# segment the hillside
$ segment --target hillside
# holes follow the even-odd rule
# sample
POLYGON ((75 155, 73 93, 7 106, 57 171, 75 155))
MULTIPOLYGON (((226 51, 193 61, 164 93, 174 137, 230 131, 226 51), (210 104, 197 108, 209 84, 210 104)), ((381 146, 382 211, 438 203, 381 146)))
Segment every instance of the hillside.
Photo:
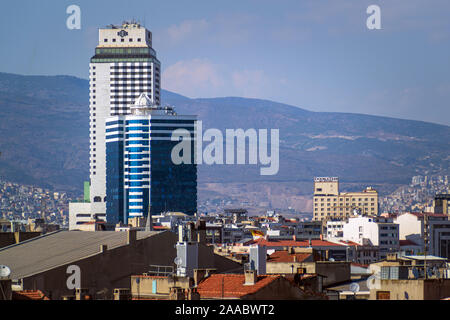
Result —
MULTIPOLYGON (((266 199, 271 192, 264 189, 266 185, 277 186, 278 193, 284 195, 308 195, 313 176, 339 176, 348 184, 399 184, 408 183, 414 174, 449 174, 450 127, 430 123, 358 114, 314 112, 271 101, 230 97, 206 99, 191 99, 163 90, 162 102, 174 105, 179 114, 196 114, 203 123, 204 128, 232 129, 241 128, 280 128, 280 170, 276 176, 260 176, 258 167, 245 165, 225 166, 199 166, 200 198, 204 196, 203 192, 221 192, 221 187, 241 185, 249 190, 248 185, 255 185, 254 190, 262 190, 256 198, 266 199)), ((10 181, 33 184, 69 191, 81 192, 82 181, 88 179, 88 130, 88 81, 68 76, 24 76, 0 73, 0 176, 10 181)))

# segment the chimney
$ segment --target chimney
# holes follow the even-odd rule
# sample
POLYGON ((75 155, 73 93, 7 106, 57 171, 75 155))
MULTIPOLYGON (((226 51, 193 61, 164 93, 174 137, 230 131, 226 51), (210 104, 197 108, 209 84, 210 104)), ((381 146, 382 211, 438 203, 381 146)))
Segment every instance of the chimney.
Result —
POLYGON ((185 300, 185 293, 183 289, 179 287, 171 287, 170 290, 169 296, 169 300, 185 300))
POLYGON ((75 295, 75 300, 90 300, 91 298, 91 296, 89 294, 89 290, 84 288, 76 288, 75 295))
POLYGON ((194 285, 197 286, 201 281, 209 276, 211 272, 215 271, 214 270, 198 269, 194 269, 194 285))
POLYGON ((200 296, 196 288, 192 288, 188 289, 188 300, 200 300, 200 296))
POLYGON ((194 285, 197 286, 204 278, 206 274, 206 270, 202 269, 194 269, 194 285))
POLYGON ((131 293, 130 289, 124 288, 117 288, 113 290, 114 300, 131 300, 131 293))
POLYGON ((137 235, 137 231, 132 229, 129 229, 127 232, 127 244, 130 245, 134 245, 136 243, 137 235))
POLYGON ((100 247, 100 253, 103 253, 107 251, 107 245, 103 244, 101 244, 100 247))
POLYGON ((293 241, 297 241, 296 235, 294 233, 293 237, 293 241))
POLYGON ((246 270, 245 273, 245 281, 244 285, 254 285, 257 281, 257 274, 256 270, 246 270))

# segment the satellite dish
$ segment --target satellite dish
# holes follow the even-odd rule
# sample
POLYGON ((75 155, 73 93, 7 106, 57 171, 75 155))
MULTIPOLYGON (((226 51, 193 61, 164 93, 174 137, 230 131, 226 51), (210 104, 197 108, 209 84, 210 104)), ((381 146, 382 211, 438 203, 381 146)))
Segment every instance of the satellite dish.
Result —
POLYGON ((354 293, 355 293, 359 292, 360 288, 359 284, 355 282, 353 283, 351 283, 349 288, 351 292, 352 291, 354 293))
POLYGON ((182 259, 180 257, 176 257, 174 260, 174 263, 178 266, 182 264, 182 259))
POLYGON ((7 277, 9 276, 11 272, 10 268, 4 265, 0 265, 0 277, 7 277))
POLYGON ((419 273, 417 268, 415 266, 412 270, 413 276, 416 280, 417 279, 419 278, 419 273))
POLYGON ((336 260, 333 258, 329 258, 329 261, 334 262, 336 260))

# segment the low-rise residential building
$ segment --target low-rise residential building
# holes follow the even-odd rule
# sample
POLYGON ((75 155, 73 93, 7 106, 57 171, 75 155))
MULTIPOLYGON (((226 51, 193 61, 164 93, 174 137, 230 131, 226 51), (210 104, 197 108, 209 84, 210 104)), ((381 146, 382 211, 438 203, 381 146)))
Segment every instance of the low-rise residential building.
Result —
POLYGON ((399 226, 399 234, 400 240, 410 240, 421 247, 420 253, 424 253, 425 223, 427 224, 426 229, 428 238, 427 247, 427 253, 433 255, 448 258, 450 258, 450 221, 448 215, 444 214, 428 213, 407 213, 399 214, 394 220, 399 226))
POLYGON ((266 264, 266 272, 269 274, 315 274, 324 277, 322 285, 325 287, 337 283, 350 280, 350 262, 338 261, 323 261, 320 253, 313 249, 309 248, 291 248, 288 250, 277 250, 268 257, 266 264))
POLYGON ((377 288, 370 289, 370 300, 439 300, 450 296, 450 279, 388 279, 384 280, 380 280, 377 288))
POLYGON ((347 223, 343 227, 343 236, 344 240, 349 240, 361 244, 368 244, 380 247, 379 248, 379 255, 380 259, 384 259, 389 252, 396 252, 400 250, 399 237, 399 228, 398 224, 394 223, 392 219, 382 217, 358 216, 357 217, 349 218, 347 223))

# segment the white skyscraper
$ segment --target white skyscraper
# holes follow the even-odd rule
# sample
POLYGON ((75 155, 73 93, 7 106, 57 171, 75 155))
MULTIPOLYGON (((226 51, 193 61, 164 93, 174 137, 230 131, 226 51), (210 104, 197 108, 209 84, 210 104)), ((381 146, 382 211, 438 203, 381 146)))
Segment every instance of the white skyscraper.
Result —
POLYGON ((90 104, 90 203, 72 203, 69 208, 69 214, 72 221, 72 225, 76 225, 77 215, 86 219, 88 214, 104 218, 106 213, 106 178, 105 119, 111 116, 130 114, 129 105, 133 104, 137 97, 144 93, 156 104, 160 105, 160 64, 152 47, 152 33, 136 22, 125 22, 120 26, 111 25, 99 30, 99 43, 95 50, 95 54, 90 60, 90 96, 89 100, 90 104))

